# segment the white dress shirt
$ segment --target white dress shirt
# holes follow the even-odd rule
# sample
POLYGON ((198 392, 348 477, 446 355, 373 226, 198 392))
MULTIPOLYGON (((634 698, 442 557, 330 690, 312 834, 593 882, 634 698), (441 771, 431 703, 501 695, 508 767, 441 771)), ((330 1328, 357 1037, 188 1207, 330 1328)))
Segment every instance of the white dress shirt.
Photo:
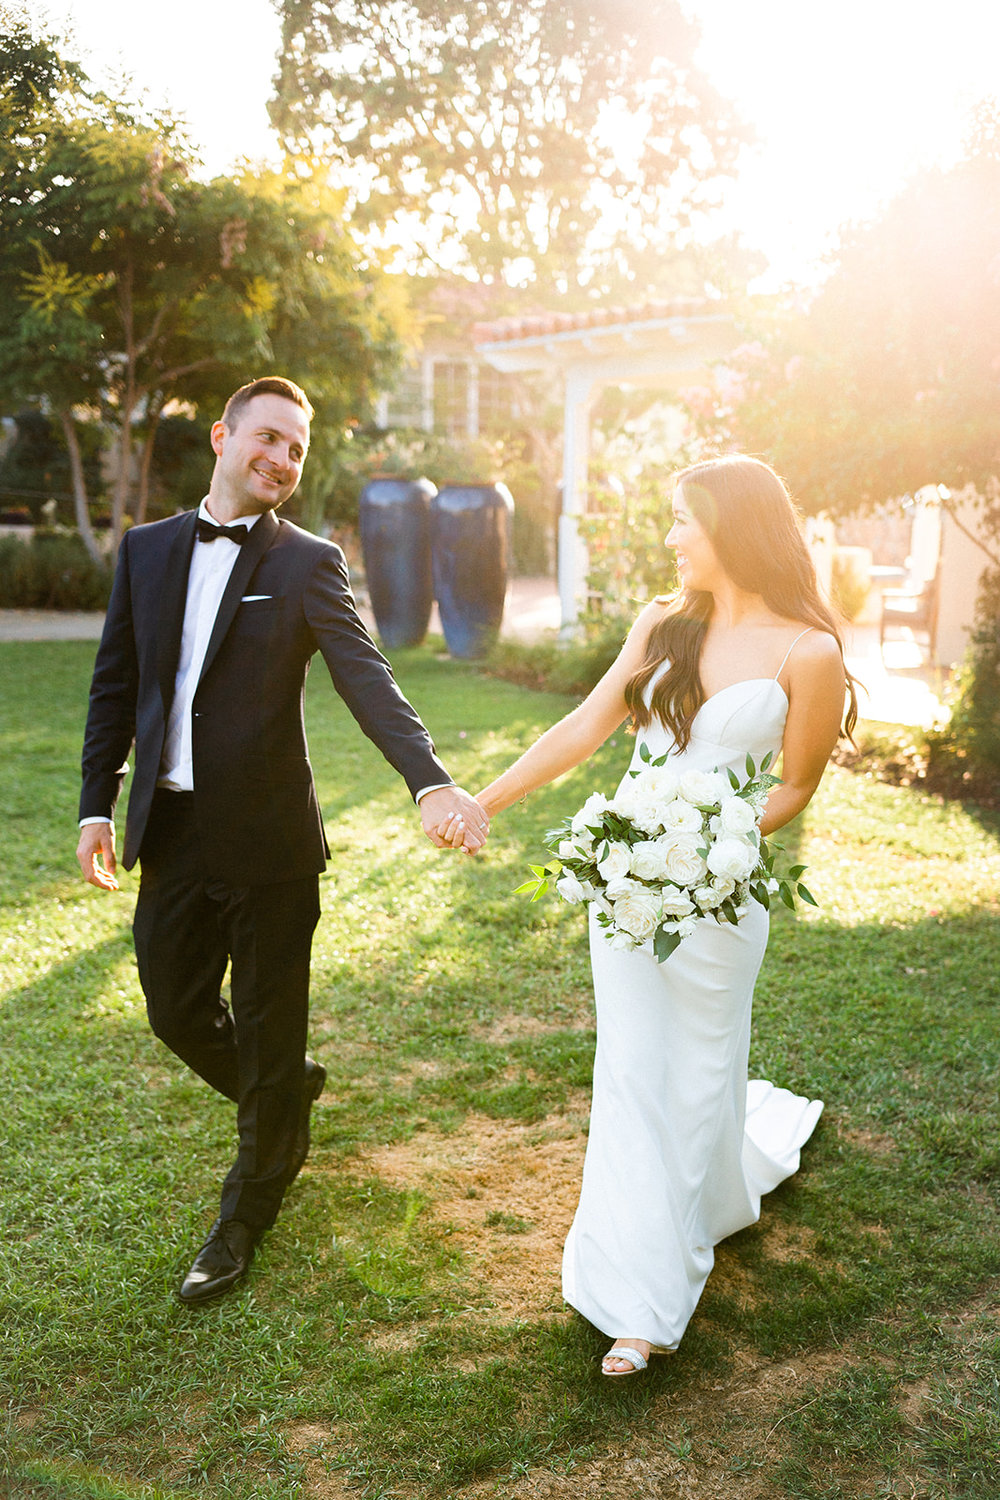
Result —
MULTIPOLYGON (((224 536, 207 542, 195 541, 189 569, 183 627, 172 702, 168 719, 157 785, 175 791, 192 791, 194 786, 192 743, 192 705, 220 604, 240 550, 239 545, 224 536)), ((198 512, 199 517, 218 525, 203 499, 198 512)), ((232 523, 250 528, 259 520, 260 516, 246 516, 232 523)))

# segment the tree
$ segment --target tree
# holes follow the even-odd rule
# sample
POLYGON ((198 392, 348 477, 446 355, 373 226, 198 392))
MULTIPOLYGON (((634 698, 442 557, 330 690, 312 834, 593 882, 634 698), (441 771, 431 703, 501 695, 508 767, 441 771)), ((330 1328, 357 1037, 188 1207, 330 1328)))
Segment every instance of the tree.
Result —
POLYGON ((977 114, 965 159, 952 168, 923 172, 891 203, 876 222, 847 231, 828 280, 804 308, 779 304, 747 330, 751 341, 735 364, 738 378, 729 383, 727 399, 702 413, 702 431, 732 445, 762 452, 780 468, 809 509, 839 513, 874 505, 934 482, 958 489, 972 483, 983 494, 1000 464, 1000 113, 986 106, 977 114))
POLYGON ((290 153, 327 163, 348 187, 351 222, 373 241, 407 246, 410 266, 437 265, 513 283, 531 281, 543 297, 583 285, 596 295, 614 280, 629 279, 637 257, 670 253, 717 180, 735 161, 741 137, 736 121, 692 61, 698 34, 675 0, 485 0, 457 6, 450 0, 282 0, 283 40, 272 117, 290 153))
POLYGON ((0 395, 20 401, 29 394, 49 402, 63 429, 73 473, 78 526, 96 556, 77 434, 81 412, 100 413, 114 435, 116 480, 112 502, 113 536, 119 536, 133 490, 133 512, 142 520, 157 424, 169 402, 210 403, 216 413, 229 390, 247 378, 278 368, 309 388, 317 410, 320 440, 365 409, 377 378, 394 360, 403 319, 397 292, 359 251, 340 223, 340 199, 317 184, 271 175, 198 182, 195 159, 175 124, 66 86, 47 94, 7 93, 0 98, 0 225, 6 250, 0 268, 0 395))

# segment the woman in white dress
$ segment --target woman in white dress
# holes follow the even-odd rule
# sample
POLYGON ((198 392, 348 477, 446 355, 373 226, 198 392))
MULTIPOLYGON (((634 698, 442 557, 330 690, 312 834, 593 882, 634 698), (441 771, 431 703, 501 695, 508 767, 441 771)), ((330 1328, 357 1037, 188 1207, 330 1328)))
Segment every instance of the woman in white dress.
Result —
MULTIPOLYGON (((767 941, 768 913, 754 902, 737 927, 704 919, 664 963, 657 962, 648 943, 636 951, 613 950, 591 914, 591 949, 597 1009, 597 1040, 592 1111, 580 1202, 563 1254, 563 1291, 568 1302, 615 1342, 601 1366, 608 1376, 629 1376, 645 1368, 651 1352, 676 1350, 713 1265, 715 1243, 759 1218, 761 1195, 794 1172, 823 1105, 747 1077, 752 992, 767 941)), ((834 618, 821 599, 790 495, 772 469, 755 459, 733 456, 694 465, 677 476, 668 545, 674 549, 682 589, 675 598, 655 600, 641 612, 616 662, 581 705, 542 736, 519 760, 478 795, 490 816, 585 760, 629 717, 636 731, 635 766, 642 745, 680 771, 733 767, 742 777, 748 751, 758 765, 767 751, 780 752, 782 781, 770 793, 760 826, 769 835, 803 810, 816 789, 847 714, 845 732, 852 729, 857 707, 834 618)), ((460 843, 459 827, 442 825, 442 836, 460 843)))

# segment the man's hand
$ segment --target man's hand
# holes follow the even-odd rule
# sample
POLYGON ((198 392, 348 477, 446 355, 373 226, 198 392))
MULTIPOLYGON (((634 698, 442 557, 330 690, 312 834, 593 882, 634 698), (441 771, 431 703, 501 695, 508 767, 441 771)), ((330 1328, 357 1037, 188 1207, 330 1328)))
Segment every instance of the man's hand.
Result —
POLYGON ((419 809, 425 834, 439 848, 463 849, 467 854, 475 854, 483 845, 489 832, 489 819, 479 803, 469 794, 457 786, 449 786, 429 792, 421 798, 419 809))
POLYGON ((119 890, 119 883, 115 877, 116 865, 114 825, 108 822, 85 824, 81 829, 76 853, 85 880, 102 889, 110 891, 119 890))

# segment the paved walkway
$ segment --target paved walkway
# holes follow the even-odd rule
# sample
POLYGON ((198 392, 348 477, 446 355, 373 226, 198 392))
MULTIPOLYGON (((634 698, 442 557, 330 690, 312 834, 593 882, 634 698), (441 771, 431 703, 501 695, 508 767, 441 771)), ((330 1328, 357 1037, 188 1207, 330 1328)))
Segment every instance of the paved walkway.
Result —
MULTIPOLYGON (((848 667, 866 690, 860 694, 860 717, 874 721, 929 727, 944 713, 938 695, 941 675, 923 666, 921 648, 909 639, 887 642, 883 659, 875 625, 850 626, 846 639, 848 667)), ((516 578, 510 583, 502 634, 531 643, 558 629, 560 618, 559 598, 554 583, 548 578, 516 578)), ((0 610, 0 641, 73 640, 98 640, 103 622, 102 613, 70 613, 29 610, 0 610)), ((430 630, 441 633, 435 605, 430 630)), ((363 605, 361 612, 370 628, 373 624, 370 612, 363 605)))

